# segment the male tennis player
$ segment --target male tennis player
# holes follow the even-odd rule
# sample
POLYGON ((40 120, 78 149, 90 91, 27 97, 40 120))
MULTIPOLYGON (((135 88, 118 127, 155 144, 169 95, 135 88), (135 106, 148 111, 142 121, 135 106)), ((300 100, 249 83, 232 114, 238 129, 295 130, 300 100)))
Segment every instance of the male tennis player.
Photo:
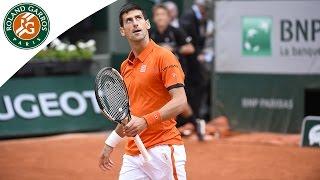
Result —
POLYGON ((119 14, 120 32, 121 36, 126 37, 131 48, 128 58, 121 64, 121 72, 128 90, 132 119, 126 126, 118 125, 116 129, 111 133, 105 142, 106 144, 100 159, 100 167, 104 170, 110 170, 113 165, 110 156, 114 148, 122 139, 125 136, 129 137, 126 146, 119 178, 120 180, 147 179, 186 179, 185 164, 186 158, 185 149, 179 132, 175 126, 176 122, 175 117, 183 111, 187 103, 184 87, 184 75, 179 62, 174 55, 168 50, 155 44, 149 37, 148 31, 150 28, 150 24, 145 15, 144 11, 137 5, 129 3, 122 7, 119 14), (133 138, 138 133, 152 158, 152 161, 146 163, 141 156, 133 138))

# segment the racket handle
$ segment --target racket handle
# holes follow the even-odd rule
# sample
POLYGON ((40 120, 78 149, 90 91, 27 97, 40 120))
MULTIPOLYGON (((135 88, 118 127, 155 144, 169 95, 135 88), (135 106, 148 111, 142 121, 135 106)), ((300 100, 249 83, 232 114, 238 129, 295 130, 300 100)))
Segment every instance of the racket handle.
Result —
POLYGON ((152 158, 145 147, 139 135, 136 135, 134 138, 135 143, 137 146, 145 161, 151 161, 152 158))

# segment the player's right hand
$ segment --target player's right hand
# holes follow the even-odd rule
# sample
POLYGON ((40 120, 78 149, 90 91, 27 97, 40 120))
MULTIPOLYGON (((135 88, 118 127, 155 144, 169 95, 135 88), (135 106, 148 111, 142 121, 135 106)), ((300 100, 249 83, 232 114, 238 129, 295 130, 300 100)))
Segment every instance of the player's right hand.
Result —
POLYGON ((109 170, 113 167, 114 163, 111 161, 110 156, 113 150, 113 147, 106 145, 105 145, 100 157, 99 163, 99 167, 104 171, 109 170))

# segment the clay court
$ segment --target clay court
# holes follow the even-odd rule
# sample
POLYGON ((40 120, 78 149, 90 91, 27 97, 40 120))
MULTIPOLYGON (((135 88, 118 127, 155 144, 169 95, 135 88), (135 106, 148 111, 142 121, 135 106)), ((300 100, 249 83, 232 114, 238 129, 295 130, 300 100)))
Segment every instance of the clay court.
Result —
MULTIPOLYGON (((188 179, 194 180, 199 179, 289 179, 298 179, 315 180, 320 179, 320 150, 316 148, 300 148, 298 144, 299 142, 299 135, 282 135, 266 133, 261 133, 257 134, 239 134, 226 138, 218 140, 213 139, 208 142, 202 143, 195 141, 193 137, 185 139, 185 143, 187 152, 187 168, 188 179)), ((117 147, 113 155, 113 159, 116 165, 113 171, 105 172, 101 171, 98 166, 98 158, 106 135, 102 133, 83 133, 81 134, 72 134, 13 140, 5 140, 0 142, 0 179, 9 180, 31 180, 44 179, 48 180, 52 179, 56 180, 63 179, 83 179, 87 180, 92 179, 96 180, 103 179, 117 179, 117 177, 121 163, 122 146, 117 147)))

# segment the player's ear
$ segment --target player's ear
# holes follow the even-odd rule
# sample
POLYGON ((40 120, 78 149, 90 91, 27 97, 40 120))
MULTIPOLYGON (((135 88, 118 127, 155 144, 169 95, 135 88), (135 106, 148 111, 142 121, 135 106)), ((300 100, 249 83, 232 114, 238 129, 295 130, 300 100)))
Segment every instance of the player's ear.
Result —
POLYGON ((126 36, 125 35, 124 28, 122 27, 120 27, 119 30, 122 37, 126 36))
POLYGON ((151 27, 151 25, 149 19, 146 20, 147 29, 149 30, 151 27))

